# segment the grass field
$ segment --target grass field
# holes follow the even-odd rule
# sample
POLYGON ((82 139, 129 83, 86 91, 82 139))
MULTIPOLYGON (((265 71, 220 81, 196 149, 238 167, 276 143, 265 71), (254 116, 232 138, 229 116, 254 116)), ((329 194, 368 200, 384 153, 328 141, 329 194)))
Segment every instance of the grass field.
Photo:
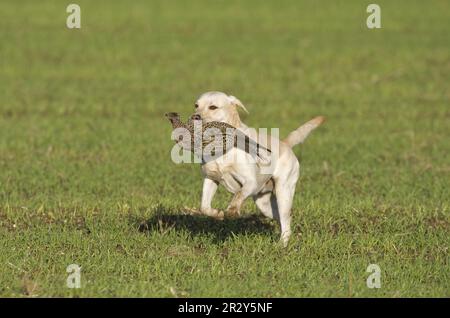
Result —
MULTIPOLYGON (((450 110, 450 3, 446 1, 377 1, 382 10, 382 29, 370 30, 365 26, 369 1, 75 1, 82 9, 82 29, 70 30, 65 27, 67 1, 7 1, 0 2, 0 296, 22 296, 167 297, 180 296, 357 297, 450 296, 449 126, 450 110), (279 127, 282 137, 317 114, 327 116, 327 123, 312 134, 305 144, 294 149, 303 165, 293 208, 294 233, 287 249, 279 247, 279 225, 260 217, 253 202, 246 202, 242 219, 218 221, 185 214, 185 207, 199 207, 202 181, 199 165, 175 165, 170 158, 170 126, 163 115, 167 110, 187 115, 193 112, 193 104, 199 93, 218 89, 239 97, 251 113, 243 116, 244 122, 255 127, 279 127), (66 267, 73 263, 81 265, 81 289, 66 288, 66 267), (367 266, 374 263, 381 267, 381 289, 366 288, 367 266)), ((231 196, 222 187, 212 204, 224 210, 231 196)))

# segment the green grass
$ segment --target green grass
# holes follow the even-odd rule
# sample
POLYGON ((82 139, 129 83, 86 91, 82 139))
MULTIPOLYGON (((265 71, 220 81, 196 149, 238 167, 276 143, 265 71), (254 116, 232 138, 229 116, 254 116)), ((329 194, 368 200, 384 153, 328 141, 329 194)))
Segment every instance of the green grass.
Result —
MULTIPOLYGON (((7 1, 0 3, 0 296, 175 296, 230 296, 293 297, 304 296, 371 297, 433 296, 450 297, 449 245, 450 241, 449 181, 450 123, 450 44, 448 40, 450 5, 447 1, 376 1, 382 8, 382 29, 370 30, 365 27, 367 1, 95 1, 78 0, 82 10, 82 29, 70 30, 65 27, 67 1, 7 1), (282 137, 315 115, 325 115, 329 120, 295 151, 303 165, 293 208, 294 232, 289 248, 280 248, 278 224, 260 218, 252 201, 245 204, 242 220, 215 221, 207 218, 184 215, 184 206, 199 207, 202 177, 198 165, 175 165, 170 159, 170 127, 162 114, 168 110, 191 114, 196 96, 207 90, 223 90, 239 97, 251 112, 242 119, 253 127, 280 127, 282 137), (66 267, 73 262, 82 266, 82 289, 66 288, 66 267), (381 266, 381 289, 366 288, 366 267, 373 262, 381 266)), ((222 188, 212 204, 224 210, 231 196, 222 188)))

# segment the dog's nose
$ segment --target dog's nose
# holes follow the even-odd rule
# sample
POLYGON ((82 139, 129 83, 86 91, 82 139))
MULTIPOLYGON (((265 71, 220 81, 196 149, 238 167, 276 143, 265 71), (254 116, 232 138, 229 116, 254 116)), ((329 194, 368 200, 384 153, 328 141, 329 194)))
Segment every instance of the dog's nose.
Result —
POLYGON ((199 114, 195 114, 191 116, 191 119, 194 120, 201 120, 201 116, 199 114))

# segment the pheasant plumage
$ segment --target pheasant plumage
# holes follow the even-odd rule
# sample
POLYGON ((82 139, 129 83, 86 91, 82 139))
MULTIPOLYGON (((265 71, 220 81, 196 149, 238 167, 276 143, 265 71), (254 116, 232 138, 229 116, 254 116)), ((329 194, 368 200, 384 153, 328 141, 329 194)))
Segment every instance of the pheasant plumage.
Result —
POLYGON ((202 154, 205 146, 218 144, 216 139, 218 135, 222 138, 222 148, 220 154, 215 154, 214 150, 210 151, 212 156, 219 156, 224 154, 234 147, 238 148, 260 159, 261 159, 261 150, 272 152, 269 149, 261 145, 233 126, 223 122, 213 121, 214 122, 201 123, 201 129, 195 129, 195 121, 201 121, 200 115, 195 114, 190 117, 187 123, 182 123, 178 113, 167 113, 166 116, 170 121, 174 130, 178 128, 184 128, 190 133, 190 140, 183 140, 183 136, 180 136, 176 142, 180 144, 180 146, 197 154, 202 154))

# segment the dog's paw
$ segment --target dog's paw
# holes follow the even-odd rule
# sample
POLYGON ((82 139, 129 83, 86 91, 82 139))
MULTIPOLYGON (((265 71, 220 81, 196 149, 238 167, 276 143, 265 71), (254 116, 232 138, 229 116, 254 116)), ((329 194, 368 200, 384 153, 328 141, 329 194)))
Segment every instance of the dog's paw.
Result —
POLYGON ((203 213, 198 209, 196 208, 192 208, 190 207, 184 206, 184 214, 189 215, 199 215, 203 213))
POLYGON ((227 216, 229 216, 233 218, 234 217, 238 217, 240 216, 240 212, 238 208, 235 206, 229 206, 227 209, 227 216))
POLYGON ((223 211, 219 211, 215 217, 217 220, 222 220, 220 221, 224 220, 224 213, 223 211))
POLYGON ((223 220, 224 218, 224 212, 222 211, 217 210, 217 209, 210 208, 208 209, 202 209, 201 213, 202 212, 205 215, 212 217, 219 220, 223 220))
POLYGON ((287 248, 288 246, 289 241, 291 234, 291 232, 289 231, 285 231, 287 232, 283 232, 280 238, 280 243, 282 244, 283 248, 287 248))

